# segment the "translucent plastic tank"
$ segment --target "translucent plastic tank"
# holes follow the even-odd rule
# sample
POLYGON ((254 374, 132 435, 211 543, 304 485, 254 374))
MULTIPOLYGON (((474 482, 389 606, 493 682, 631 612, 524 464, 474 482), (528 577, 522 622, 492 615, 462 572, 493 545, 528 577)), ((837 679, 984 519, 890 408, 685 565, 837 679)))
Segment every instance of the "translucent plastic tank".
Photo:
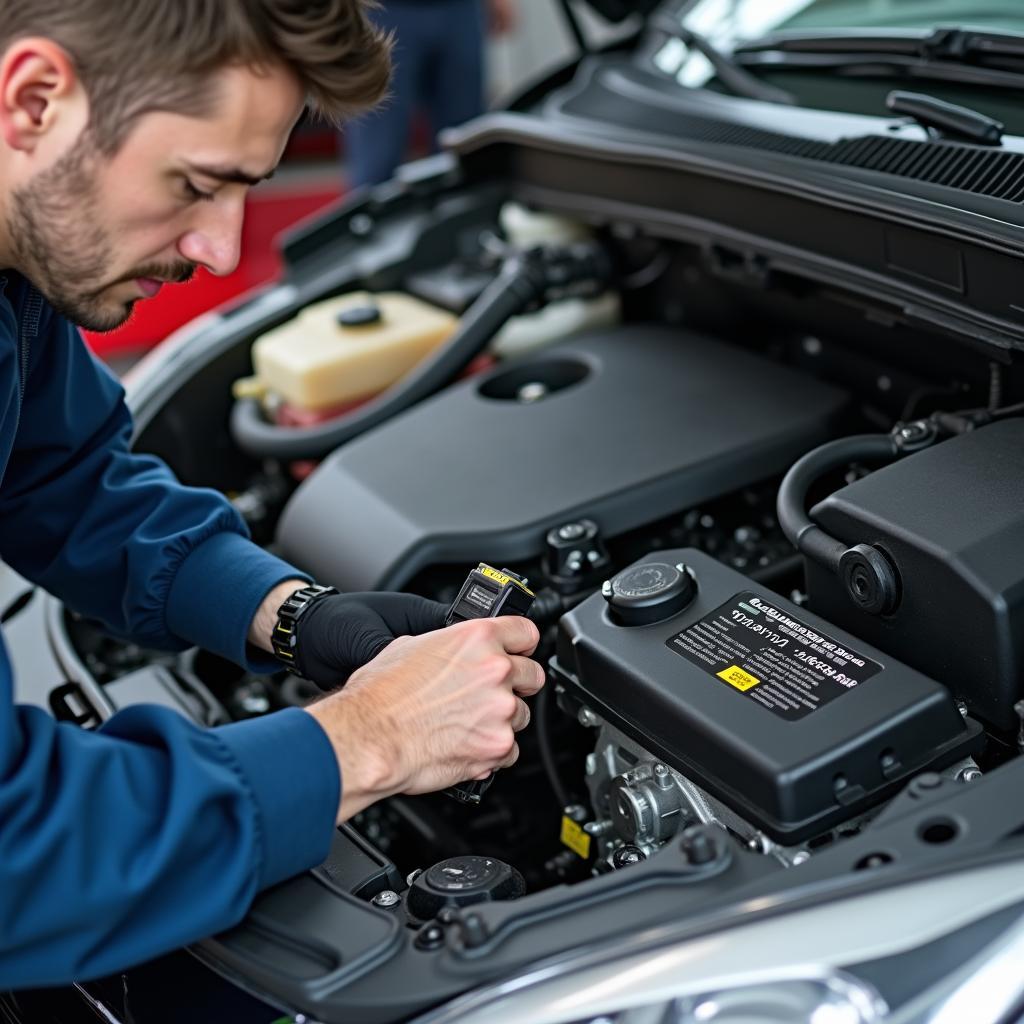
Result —
POLYGON ((312 410, 327 409, 378 393, 393 384, 453 333, 459 323, 455 316, 405 293, 351 293, 309 306, 295 318, 261 336, 253 345, 252 358, 259 383, 297 408, 312 410))

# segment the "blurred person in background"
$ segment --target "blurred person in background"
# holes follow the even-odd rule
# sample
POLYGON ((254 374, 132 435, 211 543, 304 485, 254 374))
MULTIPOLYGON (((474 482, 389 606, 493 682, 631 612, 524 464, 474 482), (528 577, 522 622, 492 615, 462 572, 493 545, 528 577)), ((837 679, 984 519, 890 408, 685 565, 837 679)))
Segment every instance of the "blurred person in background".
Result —
POLYGON ((350 123, 342 135, 348 182, 353 186, 373 185, 388 180, 405 158, 415 113, 425 113, 429 124, 431 153, 436 151, 436 137, 443 130, 474 118, 485 110, 485 74, 484 47, 487 32, 500 36, 514 29, 517 13, 514 0, 388 0, 373 14, 378 25, 395 36, 394 67, 389 98, 374 111, 350 123))

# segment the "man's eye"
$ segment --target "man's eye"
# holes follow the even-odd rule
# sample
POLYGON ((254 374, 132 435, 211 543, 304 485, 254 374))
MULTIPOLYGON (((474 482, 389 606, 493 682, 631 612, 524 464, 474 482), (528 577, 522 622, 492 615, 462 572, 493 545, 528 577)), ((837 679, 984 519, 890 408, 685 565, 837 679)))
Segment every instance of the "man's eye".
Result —
POLYGON ((196 186, 189 180, 185 178, 184 185, 186 194, 190 200, 203 201, 212 201, 215 197, 214 193, 203 191, 196 186))

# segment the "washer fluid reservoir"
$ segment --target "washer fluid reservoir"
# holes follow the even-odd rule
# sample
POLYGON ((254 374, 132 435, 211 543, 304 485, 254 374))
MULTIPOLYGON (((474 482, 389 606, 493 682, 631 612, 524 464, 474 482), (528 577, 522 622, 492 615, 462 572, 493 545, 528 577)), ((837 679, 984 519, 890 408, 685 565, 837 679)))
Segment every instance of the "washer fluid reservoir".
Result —
POLYGON ((410 295, 396 292, 374 294, 359 292, 346 294, 307 307, 293 319, 259 337, 252 346, 252 357, 257 383, 295 407, 311 411, 326 410, 373 395, 391 386, 438 346, 445 342, 459 325, 457 317, 410 295))

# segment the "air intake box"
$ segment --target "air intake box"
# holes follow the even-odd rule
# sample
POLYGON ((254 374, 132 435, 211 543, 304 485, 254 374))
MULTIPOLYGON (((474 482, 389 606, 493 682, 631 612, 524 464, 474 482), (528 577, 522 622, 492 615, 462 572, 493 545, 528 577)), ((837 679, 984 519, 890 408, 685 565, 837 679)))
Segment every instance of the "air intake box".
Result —
POLYGON ((658 584, 673 576, 672 564, 685 563, 695 583, 689 605, 678 610, 678 591, 666 586, 662 594, 669 617, 650 625, 627 625, 617 616, 612 584, 608 598, 595 594, 561 619, 553 672, 570 698, 582 703, 779 842, 792 845, 819 834, 882 799, 916 772, 956 761, 975 751, 982 736, 979 724, 961 715, 950 693, 939 684, 692 548, 659 552, 616 577, 631 576, 649 614, 657 600, 658 584))
POLYGON ((857 610, 846 596, 837 579, 813 563, 807 565, 810 605, 815 611, 947 685, 969 710, 995 727, 1009 731, 1019 724, 1012 705, 1024 697, 1024 420, 1010 419, 949 440, 878 470, 829 496, 812 510, 812 517, 827 531, 848 544, 867 543, 881 547, 899 571, 901 595, 895 613, 880 619, 857 610))

